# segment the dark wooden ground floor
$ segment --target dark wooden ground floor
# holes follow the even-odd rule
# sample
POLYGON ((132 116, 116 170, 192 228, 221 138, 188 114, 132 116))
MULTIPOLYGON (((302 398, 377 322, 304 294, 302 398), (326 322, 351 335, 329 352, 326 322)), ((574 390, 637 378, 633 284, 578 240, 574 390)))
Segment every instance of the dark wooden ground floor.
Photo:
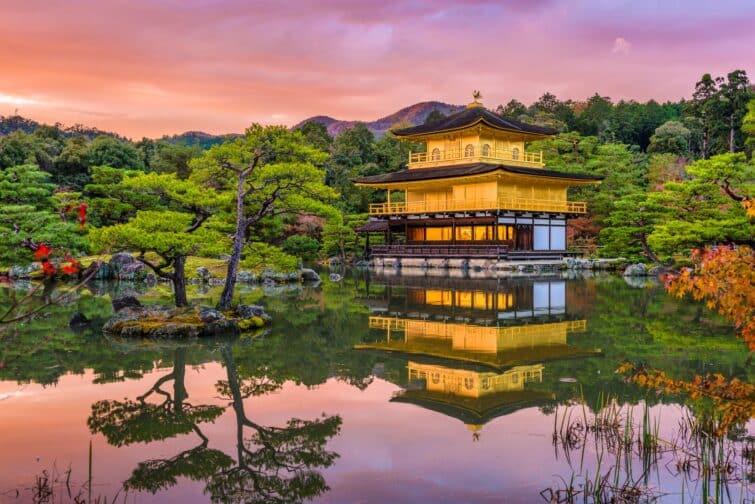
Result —
POLYGON ((373 257, 459 258, 479 258, 509 260, 534 259, 552 259, 566 256, 566 217, 562 215, 526 215, 493 215, 477 217, 421 218, 396 218, 371 221, 356 230, 366 235, 366 254, 373 257))

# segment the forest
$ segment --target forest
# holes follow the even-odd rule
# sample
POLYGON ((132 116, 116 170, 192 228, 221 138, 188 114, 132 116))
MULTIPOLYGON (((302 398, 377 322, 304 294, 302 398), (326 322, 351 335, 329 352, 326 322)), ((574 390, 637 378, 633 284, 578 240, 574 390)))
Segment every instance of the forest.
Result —
MULTIPOLYGON (((85 128, 41 125, 17 117, 4 119, 0 147, 0 271, 34 260, 42 243, 57 260, 120 250, 153 253, 162 260, 154 269, 165 276, 186 256, 221 257, 234 249, 249 270, 270 267, 283 271, 336 256, 345 261, 359 259, 364 249, 353 227, 366 221, 368 204, 384 199, 381 192, 354 186, 353 178, 405 169, 408 152, 422 148, 387 134, 378 139, 361 123, 332 139, 323 125, 312 121, 292 130, 284 127, 251 125, 243 136, 230 136, 222 143, 182 143, 170 138, 131 140, 85 128), (241 225, 244 239, 234 243, 241 225), (243 208, 236 212, 240 194, 243 208)), ((753 200, 755 176, 752 154, 755 142, 755 92, 744 70, 736 70, 721 78, 706 74, 693 86, 690 98, 673 103, 614 101, 597 93, 585 101, 561 100, 549 92, 528 106, 514 99, 494 109, 501 116, 558 129, 558 136, 529 144, 529 149, 543 151, 548 169, 604 175, 601 186, 575 189, 571 198, 588 201, 589 215, 571 220, 568 239, 572 249, 589 255, 668 264, 688 264, 692 249, 715 244, 753 244, 753 200)), ((426 116, 429 123, 443 116, 436 110, 426 116)))

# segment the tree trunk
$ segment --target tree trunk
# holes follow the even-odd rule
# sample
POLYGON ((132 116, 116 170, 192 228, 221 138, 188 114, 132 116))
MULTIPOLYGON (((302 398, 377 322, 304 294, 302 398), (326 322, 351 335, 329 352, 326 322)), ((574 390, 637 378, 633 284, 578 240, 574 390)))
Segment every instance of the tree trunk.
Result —
POLYGON ((729 152, 731 153, 735 152, 735 126, 734 116, 733 113, 730 117, 730 122, 729 145, 729 152))
POLYGON ((643 234, 640 239, 640 241, 643 251, 648 258, 652 261, 657 264, 661 264, 660 260, 652 251, 647 243, 646 236, 643 234))
POLYGON ((180 347, 175 350, 174 358, 173 371, 174 378, 173 411, 176 415, 181 414, 183 410, 183 404, 188 397, 188 395, 185 384, 186 352, 186 347, 180 347))
POLYGON ((237 189, 236 227, 232 253, 228 263, 226 278, 224 288, 216 307, 219 310, 225 311, 231 308, 235 287, 238 268, 245 240, 245 235, 246 229, 244 215, 243 203, 244 187, 246 176, 242 174, 239 177, 237 189))
POLYGON ((174 297, 176 306, 181 307, 188 306, 188 302, 187 298, 186 289, 185 263, 186 259, 186 255, 180 255, 175 258, 174 269, 172 276, 172 281, 174 289, 174 297))

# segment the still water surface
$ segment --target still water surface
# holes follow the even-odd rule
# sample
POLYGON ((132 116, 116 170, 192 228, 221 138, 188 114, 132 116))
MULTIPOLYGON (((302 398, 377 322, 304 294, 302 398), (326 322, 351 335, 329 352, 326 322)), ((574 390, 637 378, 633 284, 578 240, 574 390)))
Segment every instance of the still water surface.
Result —
MULTIPOLYGON (((85 486, 92 446, 92 494, 121 502, 276 502, 447 502, 451 503, 546 502, 540 492, 564 488, 567 482, 589 480, 619 460, 620 481, 630 480, 660 502, 702 502, 708 493, 725 502, 753 502, 753 466, 737 466, 727 486, 707 488, 708 479, 678 471, 676 454, 665 453, 651 463, 639 456, 616 456, 616 451, 588 438, 567 447, 553 440, 554 423, 614 407, 640 422, 646 409, 660 438, 674 439, 682 422, 698 413, 680 398, 659 396, 626 382, 613 371, 626 360, 662 369, 678 379, 717 371, 752 383, 755 371, 743 344, 735 339, 731 327, 700 305, 669 298, 660 285, 629 286, 622 278, 455 279, 352 273, 339 283, 326 282, 319 287, 241 290, 242 302, 264 304, 275 320, 269 333, 255 339, 180 342, 118 341, 102 337, 100 327, 110 314, 109 299, 121 286, 105 285, 87 292, 69 306, 53 308, 45 318, 20 326, 2 345, 0 376, 0 503, 30 500, 35 476, 45 471, 64 479, 70 467, 74 495, 85 486), (74 333, 66 324, 76 310, 95 320, 91 328, 74 333)), ((157 290, 142 293, 146 302, 163 302, 167 293, 157 290)), ((189 293, 209 305, 219 293, 208 290, 189 293)), ((755 431, 752 421, 733 436, 741 440, 755 431)), ((741 441, 731 451, 741 458, 741 441)), ((59 483, 58 495, 66 495, 65 483, 59 483)))

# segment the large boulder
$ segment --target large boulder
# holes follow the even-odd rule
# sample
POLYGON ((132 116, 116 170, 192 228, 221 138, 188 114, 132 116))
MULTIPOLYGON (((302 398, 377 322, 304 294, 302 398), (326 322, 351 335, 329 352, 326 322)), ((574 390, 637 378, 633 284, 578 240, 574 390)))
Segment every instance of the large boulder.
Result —
POLYGON ((117 280, 130 281, 135 281, 144 280, 147 275, 147 268, 142 262, 135 262, 122 265, 116 275, 117 280))
POLYGON ((250 319, 254 317, 258 317, 267 322, 271 320, 270 314, 269 316, 262 306, 254 305, 247 305, 241 304, 237 306, 236 311, 237 316, 242 319, 250 319))
POLYGON ((10 267, 8 274, 9 278, 13 279, 24 278, 29 278, 33 272, 35 272, 41 269, 41 265, 38 263, 32 263, 25 266, 19 266, 15 265, 10 267))
POLYGON ((111 272, 110 268, 108 264, 104 262, 99 260, 95 260, 91 264, 81 271, 81 277, 84 278, 94 280, 107 280, 111 279, 111 272))
POLYGON ((656 277, 663 273, 665 271, 665 267, 661 265, 657 265, 650 267, 647 271, 647 276, 656 277))
POLYGON ((202 266, 199 267, 195 269, 196 273, 200 280, 204 281, 205 282, 209 280, 212 276, 211 272, 206 268, 202 266))
POLYGON ((249 271, 242 270, 237 273, 237 280, 239 283, 252 284, 257 283, 257 276, 253 273, 249 271))
POLYGON ((200 319, 203 323, 211 323, 226 319, 226 317, 219 311, 209 307, 201 307, 198 314, 200 319))
POLYGON ((300 277, 301 281, 306 282, 320 282, 321 278, 318 273, 311 269, 307 268, 302 268, 299 272, 300 277))
POLYGON ((117 273, 123 265, 130 264, 137 262, 137 260, 131 254, 123 252, 119 252, 112 255, 108 263, 109 266, 114 273, 117 273))
POLYGON ((81 312, 75 312, 69 321, 69 327, 74 330, 83 328, 91 325, 91 321, 87 318, 85 314, 81 312))
POLYGON ((126 296, 120 297, 112 300, 112 306, 114 313, 117 313, 124 309, 129 308, 131 309, 136 308, 140 308, 143 306, 137 298, 133 296, 128 295, 126 296))
POLYGON ((637 263, 635 264, 631 264, 626 267, 624 271, 623 276, 628 277, 642 277, 647 276, 647 269, 644 263, 637 263))
POLYGON ((284 273, 280 272, 267 268, 262 271, 261 276, 262 281, 264 282, 269 280, 278 283, 282 283, 296 281, 299 277, 297 272, 290 273, 284 273))

